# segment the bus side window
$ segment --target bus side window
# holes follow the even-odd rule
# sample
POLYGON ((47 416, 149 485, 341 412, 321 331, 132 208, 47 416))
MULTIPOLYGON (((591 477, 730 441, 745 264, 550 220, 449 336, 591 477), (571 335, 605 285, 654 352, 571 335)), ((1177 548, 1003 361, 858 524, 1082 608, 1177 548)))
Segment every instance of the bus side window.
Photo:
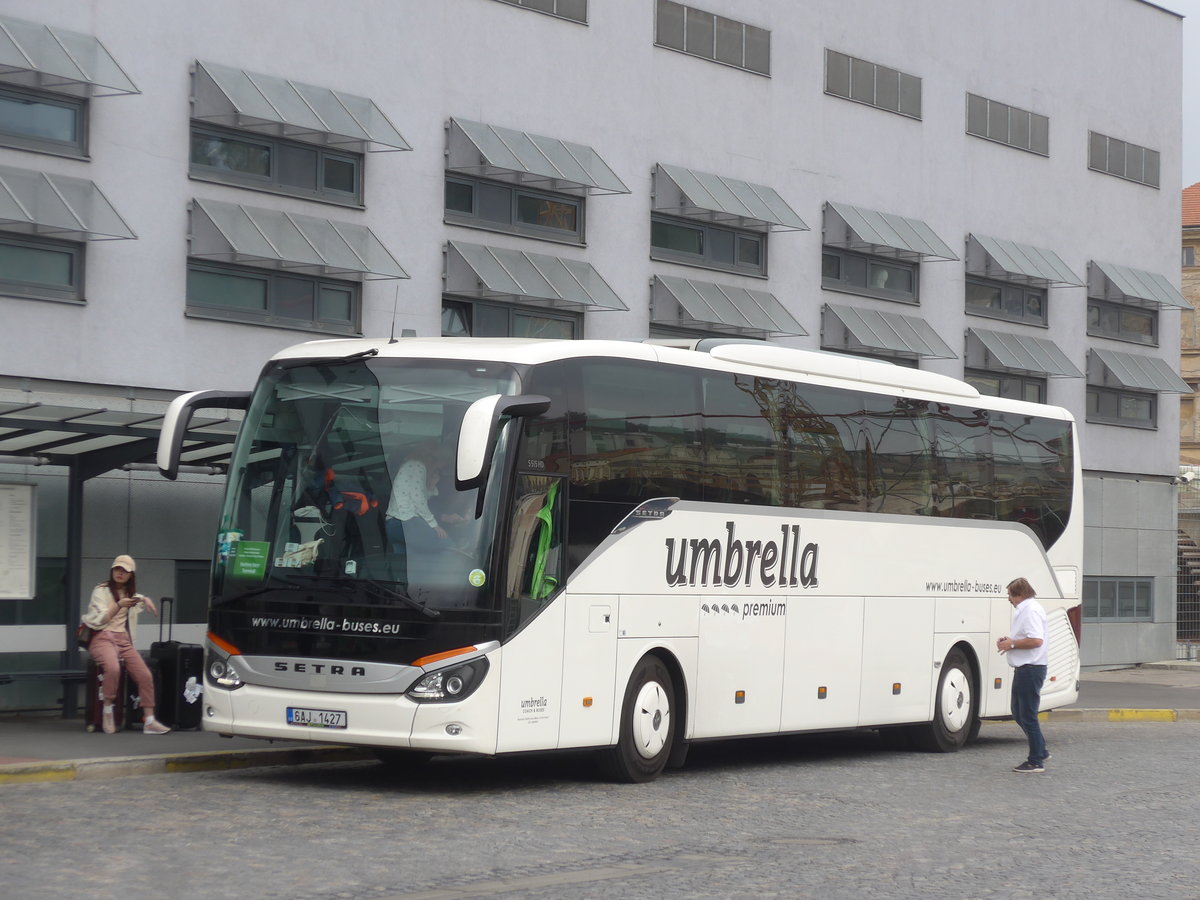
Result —
POLYGON ((510 528, 507 573, 507 596, 509 603, 509 631, 515 631, 539 611, 562 583, 565 559, 563 535, 564 481, 560 477, 518 474, 510 528))
POLYGON ((933 433, 934 414, 928 401, 868 395, 868 404, 864 412, 863 423, 874 460, 875 485, 869 509, 876 512, 906 515, 935 515, 933 484, 934 442, 933 433))
POLYGON ((863 416, 864 400, 858 393, 808 384, 798 386, 794 410, 789 419, 789 434, 797 467, 804 473, 803 491, 796 505, 816 509, 865 510, 869 481, 869 459, 864 452, 863 416))

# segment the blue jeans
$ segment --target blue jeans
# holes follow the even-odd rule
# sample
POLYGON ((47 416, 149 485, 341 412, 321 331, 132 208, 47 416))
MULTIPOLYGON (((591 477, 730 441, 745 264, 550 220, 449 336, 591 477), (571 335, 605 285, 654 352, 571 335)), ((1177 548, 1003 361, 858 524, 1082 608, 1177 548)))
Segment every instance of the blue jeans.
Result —
POLYGON ((1011 708, 1013 717, 1028 739, 1029 749, 1028 762, 1039 765, 1044 762, 1046 755, 1045 743, 1038 718, 1040 699, 1040 692, 1047 674, 1047 667, 1043 665, 1025 665, 1014 669, 1011 693, 1011 708))

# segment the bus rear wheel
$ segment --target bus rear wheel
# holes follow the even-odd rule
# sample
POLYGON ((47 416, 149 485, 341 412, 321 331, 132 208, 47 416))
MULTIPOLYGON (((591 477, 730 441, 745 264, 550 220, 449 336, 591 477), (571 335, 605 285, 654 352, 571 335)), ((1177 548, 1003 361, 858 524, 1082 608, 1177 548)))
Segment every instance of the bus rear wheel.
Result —
POLYGON ((978 713, 972 668, 962 650, 954 649, 948 655, 942 667, 935 697, 934 719, 926 725, 912 726, 909 732, 910 740, 917 749, 933 752, 954 752, 964 746, 977 731, 978 713))
POLYGON ((675 723, 672 709, 675 698, 672 677, 658 656, 648 655, 641 659, 631 675, 623 702, 618 743, 613 747, 601 752, 600 762, 603 773, 612 780, 631 783, 644 783, 656 779, 668 762, 675 740, 675 723))

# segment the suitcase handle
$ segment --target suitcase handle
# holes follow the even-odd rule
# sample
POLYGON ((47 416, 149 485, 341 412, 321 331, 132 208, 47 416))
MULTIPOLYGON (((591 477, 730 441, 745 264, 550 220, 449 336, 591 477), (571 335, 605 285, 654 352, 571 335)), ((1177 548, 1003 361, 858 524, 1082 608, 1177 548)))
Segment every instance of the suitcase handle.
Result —
POLYGON ((159 600, 161 609, 159 620, 159 642, 163 642, 163 630, 164 622, 168 624, 167 633, 167 641, 172 639, 174 619, 174 598, 170 597, 163 597, 159 600))

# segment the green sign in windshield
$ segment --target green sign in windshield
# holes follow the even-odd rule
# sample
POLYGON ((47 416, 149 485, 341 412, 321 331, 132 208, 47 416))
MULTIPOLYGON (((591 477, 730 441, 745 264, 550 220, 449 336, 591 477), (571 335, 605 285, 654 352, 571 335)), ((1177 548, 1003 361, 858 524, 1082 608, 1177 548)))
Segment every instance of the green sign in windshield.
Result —
POLYGON ((270 550, 270 542, 246 541, 242 540, 231 545, 229 563, 229 574, 236 578, 261 581, 265 578, 270 550))

